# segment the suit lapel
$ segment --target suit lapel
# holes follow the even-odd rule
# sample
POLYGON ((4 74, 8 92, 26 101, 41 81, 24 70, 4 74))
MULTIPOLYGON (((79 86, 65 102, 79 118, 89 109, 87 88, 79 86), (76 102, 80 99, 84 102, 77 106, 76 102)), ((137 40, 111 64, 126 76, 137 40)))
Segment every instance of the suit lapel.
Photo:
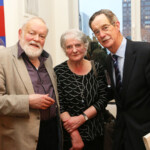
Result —
MULTIPOLYGON (((52 84, 53 85, 55 92, 57 89, 56 89, 56 83, 54 78, 53 68, 51 66, 53 65, 51 64, 53 62, 49 61, 50 60, 50 58, 47 59, 46 61, 44 62, 44 65, 45 65, 46 69, 50 77, 52 84)), ((50 57, 50 56, 49 56, 50 57)))
POLYGON ((124 67, 123 74, 123 88, 122 93, 121 93, 123 98, 125 98, 126 93, 128 88, 128 84, 130 83, 130 79, 133 69, 135 61, 135 57, 136 53, 135 54, 134 48, 131 41, 127 40, 127 45, 125 55, 124 67))
POLYGON ((47 59, 44 63, 46 69, 49 75, 54 89, 57 103, 58 107, 61 107, 59 106, 58 97, 57 88, 57 84, 55 74, 53 71, 51 58, 49 54, 49 58, 47 58, 47 59))
POLYGON ((54 82, 52 73, 52 69, 50 67, 50 63, 52 62, 48 61, 50 59, 48 58, 44 63, 46 69, 50 77, 50 79, 53 81, 51 81, 54 86, 54 82))
POLYGON ((24 62, 22 58, 23 57, 18 58, 18 49, 17 44, 16 46, 13 50, 13 54, 14 58, 13 56, 13 61, 16 67, 16 71, 17 69, 19 76, 20 74, 20 78, 21 78, 26 89, 29 94, 33 94, 34 92, 34 91, 30 77, 24 62))
MULTIPOLYGON (((126 94, 128 87, 129 82, 130 84, 130 76, 131 76, 135 61, 135 56, 136 54, 132 43, 134 42, 127 40, 126 52, 125 53, 124 67, 123 74, 123 78, 122 82, 123 86, 120 94, 122 98, 121 97, 121 102, 122 104, 124 100, 122 99, 125 99, 126 94)), ((120 100, 118 93, 116 91, 114 82, 113 77, 112 63, 112 59, 110 54, 107 59, 107 66, 111 81, 111 85, 114 90, 117 100, 120 100)))
POLYGON ((56 79, 54 77, 55 75, 53 71, 51 58, 49 54, 49 58, 47 58, 47 59, 44 63, 46 69, 50 77, 52 83, 55 91, 57 90, 56 85, 56 79))

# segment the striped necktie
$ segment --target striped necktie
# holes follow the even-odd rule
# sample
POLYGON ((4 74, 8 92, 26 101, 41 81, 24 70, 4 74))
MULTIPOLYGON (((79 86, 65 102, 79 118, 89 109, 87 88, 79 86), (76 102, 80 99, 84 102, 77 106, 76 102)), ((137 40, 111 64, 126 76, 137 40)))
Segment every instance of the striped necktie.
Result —
POLYGON ((112 58, 115 72, 116 82, 116 89, 119 94, 122 86, 121 77, 121 76, 118 65, 118 56, 116 55, 112 55, 112 58))

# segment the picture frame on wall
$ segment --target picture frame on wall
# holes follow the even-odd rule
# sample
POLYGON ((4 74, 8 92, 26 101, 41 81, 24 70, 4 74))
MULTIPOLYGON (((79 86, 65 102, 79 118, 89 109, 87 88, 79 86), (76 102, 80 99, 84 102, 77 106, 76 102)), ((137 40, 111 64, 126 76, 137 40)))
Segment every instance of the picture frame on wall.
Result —
POLYGON ((25 14, 25 15, 30 16, 30 15, 37 16, 38 16, 39 8, 38 4, 38 0, 24 0, 25 14))

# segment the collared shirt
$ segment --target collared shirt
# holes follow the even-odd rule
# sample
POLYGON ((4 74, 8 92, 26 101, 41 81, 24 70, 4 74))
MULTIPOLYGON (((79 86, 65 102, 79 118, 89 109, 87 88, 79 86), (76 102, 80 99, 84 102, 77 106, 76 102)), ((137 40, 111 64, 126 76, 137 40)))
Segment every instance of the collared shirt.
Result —
MULTIPOLYGON (((43 51, 40 57, 39 56, 40 65, 38 69, 31 63, 24 51, 18 43, 18 58, 21 57, 22 57, 26 65, 29 75, 31 79, 35 94, 49 94, 49 96, 55 100, 56 100, 54 89, 50 78, 48 73, 45 67, 44 62, 49 56, 49 54, 45 51, 43 49, 43 51)), ((41 120, 47 120, 51 118, 55 117, 56 113, 56 101, 52 106, 45 110, 40 110, 41 118, 41 120)))
MULTIPOLYGON (((116 52, 115 55, 117 55, 118 57, 118 66, 120 71, 121 77, 121 81, 123 78, 123 72, 124 64, 125 56, 125 52, 127 41, 124 37, 123 38, 122 42, 120 46, 116 52)), ((113 72, 114 82, 115 80, 115 71, 113 68, 113 72)), ((110 53, 112 54, 110 55, 114 55, 115 54, 110 53)))

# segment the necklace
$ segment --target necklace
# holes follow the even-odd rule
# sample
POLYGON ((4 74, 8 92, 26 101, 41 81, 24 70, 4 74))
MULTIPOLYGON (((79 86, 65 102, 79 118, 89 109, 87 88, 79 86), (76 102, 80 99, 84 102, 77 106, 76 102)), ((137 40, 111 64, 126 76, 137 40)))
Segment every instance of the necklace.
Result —
POLYGON ((79 84, 80 82, 78 82, 75 74, 73 73, 74 78, 76 82, 78 89, 79 87, 81 98, 82 98, 81 102, 84 103, 85 99, 84 92, 84 87, 85 89, 84 84, 84 80, 85 76, 83 74, 82 82, 81 82, 81 86, 79 86, 79 84))

